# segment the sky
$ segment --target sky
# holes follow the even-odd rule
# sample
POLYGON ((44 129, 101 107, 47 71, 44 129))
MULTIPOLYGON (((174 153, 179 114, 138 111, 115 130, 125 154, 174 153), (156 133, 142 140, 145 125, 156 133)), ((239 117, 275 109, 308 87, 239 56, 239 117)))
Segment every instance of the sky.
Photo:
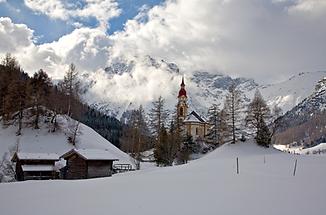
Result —
MULTIPOLYGON (((143 58, 150 56, 156 59, 176 63, 179 67, 181 73, 189 77, 198 69, 212 73, 221 73, 236 77, 254 78, 258 83, 270 83, 284 80, 296 73, 326 70, 326 0, 164 0, 0 0, 0 56, 10 53, 16 57, 25 71, 31 74, 42 68, 54 79, 61 79, 69 64, 73 62, 82 73, 95 82, 94 93, 102 94, 104 89, 109 88, 117 92, 131 96, 130 89, 138 93, 145 91, 158 84, 157 79, 161 79, 162 91, 166 88, 171 76, 168 72, 146 65, 143 58), (114 62, 123 62, 136 64, 131 74, 119 74, 110 77, 102 70, 114 62)), ((149 96, 150 99, 158 93, 149 96)), ((139 100, 142 96, 136 96, 139 100)))

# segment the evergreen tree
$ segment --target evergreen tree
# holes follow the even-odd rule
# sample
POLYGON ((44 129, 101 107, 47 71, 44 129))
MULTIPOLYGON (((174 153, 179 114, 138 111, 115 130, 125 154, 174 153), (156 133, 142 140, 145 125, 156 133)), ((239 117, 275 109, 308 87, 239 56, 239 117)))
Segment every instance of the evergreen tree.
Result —
POLYGON ((14 80, 16 81, 12 81, 12 82, 8 89, 8 93, 6 97, 6 105, 8 109, 6 110, 10 111, 8 113, 14 120, 18 119, 18 129, 16 133, 17 135, 21 135, 23 116, 24 110, 27 106, 28 96, 27 92, 26 81, 22 80, 14 80))
POLYGON ((209 120, 209 126, 210 126, 208 130, 207 139, 208 143, 213 144, 216 148, 219 144, 219 121, 220 121, 219 117, 219 113, 218 106, 215 104, 214 104, 209 108, 208 112, 209 120))
POLYGON ((43 113, 44 109, 44 108, 41 107, 47 107, 49 106, 48 102, 49 100, 50 90, 52 86, 51 80, 45 72, 41 69, 36 73, 34 75, 30 82, 31 92, 33 111, 34 119, 33 124, 35 129, 39 129, 39 118, 42 113, 43 113))
POLYGON ((150 117, 150 123, 153 133, 155 140, 155 147, 154 152, 155 158, 158 158, 157 163, 159 166, 162 161, 162 155, 160 155, 160 153, 164 153, 163 142, 162 137, 166 138, 165 140, 164 138, 165 143, 167 141, 167 132, 165 126, 166 121, 167 117, 167 112, 164 107, 165 103, 164 99, 160 96, 157 100, 153 102, 153 107, 149 115, 150 117))
POLYGON ((166 147, 168 143, 169 140, 168 133, 165 127, 161 127, 161 129, 159 133, 159 139, 160 141, 156 143, 154 151, 154 156, 157 166, 165 166, 169 165, 169 161, 167 160, 168 148, 166 147))
POLYGON ((265 122, 263 118, 261 116, 259 123, 258 127, 259 127, 257 134, 256 139, 257 144, 265 147, 269 147, 269 146, 271 142, 271 134, 268 127, 265 122))
POLYGON ((251 128, 255 129, 256 135, 258 134, 259 130, 261 127, 262 126, 261 121, 262 120, 265 122, 269 120, 271 116, 270 115, 270 110, 266 103, 262 97, 261 92, 260 94, 259 90, 256 90, 253 100, 249 103, 247 111, 246 122, 251 128))
POLYGON ((224 106, 225 115, 228 128, 228 133, 227 133, 231 138, 231 143, 235 143, 240 134, 240 130, 241 116, 242 106, 241 91, 236 88, 235 84, 232 84, 229 89, 226 98, 224 106))

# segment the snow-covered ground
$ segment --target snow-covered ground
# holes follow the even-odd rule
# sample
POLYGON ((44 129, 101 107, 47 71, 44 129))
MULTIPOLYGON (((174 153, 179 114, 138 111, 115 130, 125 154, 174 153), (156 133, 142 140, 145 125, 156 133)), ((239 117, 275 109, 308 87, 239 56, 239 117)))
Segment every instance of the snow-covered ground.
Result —
POLYGON ((303 148, 302 146, 294 147, 290 147, 287 145, 274 145, 274 147, 282 151, 287 152, 299 154, 312 154, 316 155, 321 154, 319 155, 326 154, 326 143, 321 143, 313 147, 307 148, 303 148))
POLYGON ((325 167, 326 157, 322 156, 313 156, 295 155, 284 153, 272 148, 268 149, 259 147, 249 141, 234 145, 226 145, 221 147, 202 158, 181 166, 151 169, 126 173, 109 178, 73 181, 29 181, 16 183, 0 184, 0 214, 10 215, 23 214, 31 215, 44 214, 50 215, 67 214, 103 214, 126 215, 132 214, 147 215, 164 215, 169 214, 188 215, 197 214, 214 215, 218 214, 229 215, 243 214, 258 215, 292 214, 301 215, 324 215, 326 210, 326 171, 325 167), (236 174, 236 157, 239 157, 240 174, 236 174), (298 161, 296 176, 293 176, 294 162, 296 158, 298 161))
POLYGON ((79 129, 76 146, 68 143, 67 138, 67 134, 70 126, 77 122, 65 116, 59 115, 57 119, 60 129, 53 133, 49 132, 49 123, 44 123, 43 117, 40 124, 40 129, 34 129, 29 126, 24 126, 21 136, 16 136, 17 127, 13 125, 6 127, 0 126, 0 159, 5 154, 9 156, 11 154, 9 153, 10 149, 16 150, 18 148, 18 152, 39 153, 55 153, 60 156, 67 152, 73 148, 82 149, 99 149, 106 150, 113 154, 120 161, 116 161, 116 163, 128 163, 133 164, 132 160, 129 155, 123 152, 97 133, 89 127, 81 123, 79 125, 79 129))

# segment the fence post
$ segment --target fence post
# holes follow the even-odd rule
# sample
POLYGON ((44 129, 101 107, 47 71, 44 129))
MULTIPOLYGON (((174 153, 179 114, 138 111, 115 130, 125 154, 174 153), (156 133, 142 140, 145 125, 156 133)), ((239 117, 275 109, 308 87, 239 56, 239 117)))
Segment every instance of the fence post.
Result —
POLYGON ((297 164, 297 160, 296 158, 295 162, 293 174, 294 177, 296 173, 297 164))
POLYGON ((239 174, 239 160, 237 156, 236 160, 237 166, 237 174, 239 174))

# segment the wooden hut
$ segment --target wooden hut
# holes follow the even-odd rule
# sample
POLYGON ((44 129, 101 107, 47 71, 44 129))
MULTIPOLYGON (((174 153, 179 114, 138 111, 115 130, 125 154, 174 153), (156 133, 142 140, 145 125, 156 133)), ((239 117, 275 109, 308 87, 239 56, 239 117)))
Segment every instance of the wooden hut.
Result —
POLYGON ((63 158, 67 161, 64 170, 63 177, 66 179, 82 179, 111 176, 113 171, 113 162, 118 160, 115 155, 110 152, 106 150, 94 149, 73 149, 60 157, 63 158))
POLYGON ((57 172, 55 168, 55 162, 59 160, 59 155, 54 153, 34 153, 20 152, 16 152, 11 160, 16 163, 16 180, 20 181, 29 180, 56 179, 58 176, 57 172))

